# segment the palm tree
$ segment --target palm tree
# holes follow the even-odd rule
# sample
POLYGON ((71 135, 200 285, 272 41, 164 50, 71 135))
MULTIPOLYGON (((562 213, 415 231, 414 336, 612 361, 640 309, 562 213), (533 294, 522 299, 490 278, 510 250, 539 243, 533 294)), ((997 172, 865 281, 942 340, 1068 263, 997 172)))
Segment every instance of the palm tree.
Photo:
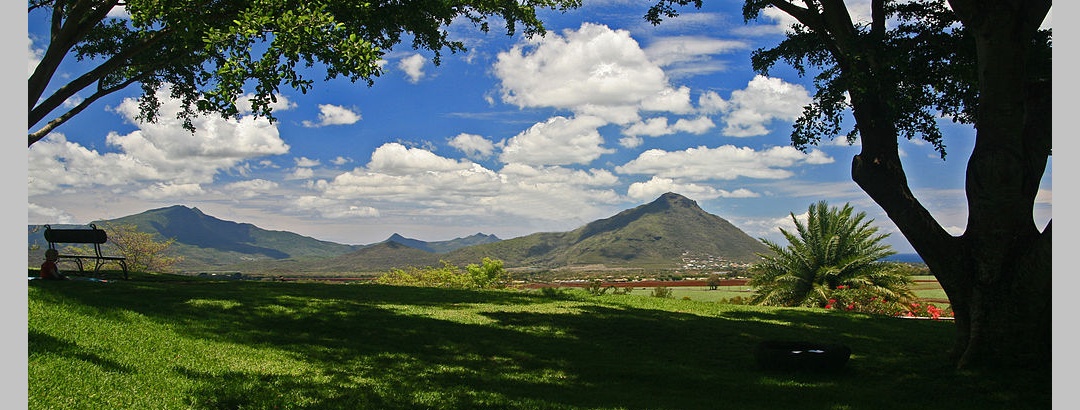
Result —
POLYGON ((915 294, 909 289, 911 280, 907 273, 895 268, 895 264, 880 260, 895 253, 889 245, 881 243, 889 234, 879 234, 863 212, 855 213, 849 203, 841 209, 830 208, 824 200, 809 206, 805 226, 792 212, 791 217, 796 226, 797 235, 780 228, 790 245, 785 248, 764 238, 760 240, 774 252, 770 255, 761 254, 763 261, 751 267, 751 272, 755 274, 747 284, 755 288, 755 294, 751 300, 754 304, 789 306, 825 306, 836 289, 858 289, 863 293, 898 302, 913 299, 915 294))

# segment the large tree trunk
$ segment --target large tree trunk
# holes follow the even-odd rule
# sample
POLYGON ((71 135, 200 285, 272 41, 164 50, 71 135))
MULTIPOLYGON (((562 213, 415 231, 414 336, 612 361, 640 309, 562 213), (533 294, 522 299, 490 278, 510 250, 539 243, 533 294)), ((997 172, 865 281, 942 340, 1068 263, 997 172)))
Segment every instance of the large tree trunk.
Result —
POLYGON ((1032 36, 1050 3, 1013 3, 1006 0, 998 4, 952 2, 954 8, 975 37, 978 51, 979 100, 976 143, 967 167, 966 184, 969 217, 966 232, 960 237, 949 236, 911 193, 896 150, 896 127, 873 121, 886 106, 887 90, 867 88, 865 93, 852 92, 852 103, 863 141, 862 152, 852 160, 852 179, 881 206, 928 265, 948 295, 956 317, 956 338, 951 352, 958 368, 1039 368, 1049 370, 1051 355, 1051 231, 1049 223, 1041 233, 1033 220, 1034 199, 1050 153, 1050 119, 1051 105, 1049 79, 1033 79, 1026 63, 1031 54, 1032 36))

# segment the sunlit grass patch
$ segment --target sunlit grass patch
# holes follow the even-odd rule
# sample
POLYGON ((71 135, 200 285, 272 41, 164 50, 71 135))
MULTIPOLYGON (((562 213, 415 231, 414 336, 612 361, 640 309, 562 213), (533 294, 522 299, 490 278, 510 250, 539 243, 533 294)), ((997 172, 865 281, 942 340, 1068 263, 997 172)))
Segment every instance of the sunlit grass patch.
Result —
POLYGON ((377 285, 348 286, 312 283, 200 282, 182 283, 132 281, 104 286, 30 286, 28 307, 30 408, 78 408, 142 409, 239 408, 399 409, 412 408, 591 409, 669 408, 714 409, 735 402, 741 408, 770 408, 779 402, 802 408, 889 408, 891 403, 904 403, 903 408, 1038 408, 1049 401, 1049 387, 1028 376, 1019 381, 969 381, 963 376, 949 376, 950 395, 918 395, 916 386, 938 383, 948 374, 943 348, 953 335, 950 323, 908 320, 806 308, 786 309, 628 295, 592 296, 581 290, 544 295, 538 292, 456 290, 377 285), (853 351, 846 376, 830 377, 764 374, 756 368, 752 354, 755 344, 765 339, 813 339, 847 343, 853 351), (980 393, 990 388, 1010 391, 991 396, 980 393), (64 380, 63 386, 46 389, 49 380, 64 380))

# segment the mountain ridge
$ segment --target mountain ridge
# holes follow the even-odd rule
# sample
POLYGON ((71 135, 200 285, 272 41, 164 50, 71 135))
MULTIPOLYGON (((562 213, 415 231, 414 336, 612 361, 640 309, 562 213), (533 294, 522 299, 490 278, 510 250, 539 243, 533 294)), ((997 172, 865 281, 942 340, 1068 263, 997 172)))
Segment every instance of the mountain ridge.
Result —
POLYGON ((462 247, 480 244, 501 241, 498 237, 492 234, 485 234, 480 232, 466 237, 460 237, 449 240, 429 242, 411 238, 404 237, 398 233, 393 234, 382 242, 393 242, 414 248, 434 253, 446 253, 462 247))
MULTIPOLYGON (((433 266, 445 261, 461 265, 479 262, 484 256, 500 259, 509 267, 557 268, 567 266, 596 265, 675 268, 688 256, 714 258, 737 262, 749 262, 759 258, 758 253, 769 252, 767 247, 725 220, 702 210, 695 201, 670 191, 650 202, 565 232, 542 232, 506 240, 482 233, 445 241, 426 242, 395 233, 382 242, 366 245, 348 245, 320 240, 290 232, 266 230, 251 224, 222 220, 204 213, 197 208, 175 205, 111 220, 93 221, 98 226, 133 224, 141 231, 154 233, 158 240, 175 239, 171 250, 185 259, 176 268, 183 271, 214 270, 232 270, 244 272, 371 272, 411 266, 433 266)), ((40 226, 28 225, 30 248, 42 250, 47 246, 40 234, 40 226)), ((32 267, 41 262, 31 252, 29 257, 32 267)))
MULTIPOLYGON (((543 269, 590 265, 594 266, 675 269, 682 267, 686 259, 710 259, 736 263, 749 263, 760 259, 759 253, 769 253, 769 248, 722 218, 705 212, 694 201, 675 193, 666 193, 652 202, 620 212, 611 217, 593 221, 574 230, 563 232, 542 232, 486 244, 465 247, 442 255, 437 259, 413 260, 419 265, 433 265, 441 261, 446 261, 459 265, 475 263, 485 256, 503 260, 507 267, 543 269)), ((349 254, 338 257, 359 265, 364 258, 349 254)))

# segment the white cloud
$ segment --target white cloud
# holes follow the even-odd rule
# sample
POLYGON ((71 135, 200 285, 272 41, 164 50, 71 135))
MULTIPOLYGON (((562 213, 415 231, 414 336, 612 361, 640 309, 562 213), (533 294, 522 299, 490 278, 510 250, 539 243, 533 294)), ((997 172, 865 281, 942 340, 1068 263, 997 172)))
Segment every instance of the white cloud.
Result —
POLYGON ((733 192, 715 188, 711 186, 692 183, 679 182, 674 179, 654 176, 649 181, 632 183, 628 188, 627 197, 642 201, 650 200, 668 192, 675 192, 688 197, 700 200, 712 199, 720 197, 729 198, 742 198, 757 197, 761 195, 746 189, 738 189, 733 192))
POLYGON ((139 198, 153 200, 167 200, 175 198, 184 198, 201 195, 205 192, 199 184, 189 183, 185 183, 177 184, 165 182, 158 182, 135 192, 134 195, 139 198))
POLYGON ((570 109, 587 106, 602 107, 638 106, 642 101, 654 97, 670 87, 662 69, 648 58, 639 45, 626 30, 613 30, 604 25, 585 23, 577 30, 565 30, 561 36, 555 33, 514 46, 511 50, 499 54, 493 70, 500 80, 503 101, 523 107, 550 107, 570 109))
POLYGON ((674 130, 680 132, 686 132, 700 135, 715 127, 715 124, 707 117, 702 116, 694 119, 681 119, 677 120, 673 127, 674 130))
POLYGON ((397 67, 404 72, 411 83, 416 83, 426 75, 423 70, 426 60, 423 56, 417 53, 401 59, 398 63, 397 67))
MULTIPOLYGON (((777 78, 770 78, 758 75, 750 81, 745 89, 733 91, 726 112, 725 121, 727 125, 723 130, 724 136, 743 137, 764 135, 770 132, 765 126, 774 120, 782 120, 793 121, 802 113, 803 106, 809 104, 812 100, 808 92, 803 86, 786 82, 777 78)), ((722 105, 714 101, 716 107, 722 105)))
POLYGON ((622 132, 624 135, 633 137, 640 136, 657 136, 668 135, 673 132, 668 125, 668 119, 665 117, 655 117, 633 124, 623 129, 622 132))
MULTIPOLYGON (((694 119, 678 119, 675 123, 669 126, 667 118, 663 117, 650 118, 646 120, 632 124, 622 130, 622 134, 628 137, 632 138, 640 136, 647 136, 654 137, 668 135, 678 132, 684 132, 700 135, 715 127, 715 124, 707 117, 702 116, 694 119)), ((633 141, 625 141, 629 143, 633 143, 633 141)))
POLYGON ((100 153, 67 140, 63 134, 52 133, 29 148, 28 157, 28 195, 32 197, 63 191, 75 187, 103 186, 121 189, 139 181, 167 180, 167 176, 146 162, 130 155, 115 153, 100 153))
POLYGON ((508 164, 499 172, 509 180, 526 181, 530 184, 566 184, 572 182, 577 185, 588 186, 610 186, 618 182, 618 178, 609 171, 604 169, 578 170, 554 166, 533 166, 522 164, 508 164))
POLYGON ((352 204, 351 201, 341 201, 309 195, 305 195, 294 199, 286 206, 289 210, 302 213, 313 213, 318 216, 329 219, 377 218, 381 215, 380 211, 374 207, 352 204))
POLYGON ((728 68, 726 62, 714 60, 711 56, 749 48, 748 44, 742 41, 717 39, 698 36, 674 36, 660 38, 652 43, 644 50, 651 60, 660 66, 664 67, 667 75, 678 78, 724 71, 728 68))
POLYGON ((67 140, 63 134, 53 133, 29 148, 28 175, 28 192, 31 197, 76 187, 109 187, 117 193, 130 191, 133 187, 161 183, 137 194, 147 198, 157 195, 172 195, 176 192, 196 192, 192 187, 213 182, 217 173, 231 169, 242 170, 246 161, 270 155, 285 154, 289 148, 279 136, 276 126, 265 120, 248 115, 235 120, 213 115, 198 117, 193 120, 196 130, 194 134, 183 128, 176 116, 181 103, 169 97, 168 91, 163 89, 157 94, 162 103, 159 120, 154 123, 144 123, 134 120, 139 111, 137 100, 130 98, 124 99, 114 110, 139 129, 126 134, 110 131, 105 141, 118 152, 99 152, 67 140))
POLYGON ((380 209, 380 218, 407 218, 415 223, 416 219, 435 218, 444 221, 448 218, 510 217, 519 228, 538 220, 572 225, 604 216, 608 208, 601 205, 619 202, 621 198, 610 188, 618 183, 618 178, 609 171, 601 169, 577 170, 556 166, 508 164, 497 172, 472 163, 445 158, 419 148, 407 149, 399 144, 391 143, 379 148, 383 156, 394 156, 400 160, 379 162, 374 158, 368 166, 340 174, 329 180, 321 180, 312 185, 319 192, 320 206, 327 209, 364 200, 364 205, 380 209), (391 162, 398 165, 391 167, 385 165, 391 162))
POLYGON ((320 165, 320 161, 312 159, 305 157, 299 157, 293 159, 297 167, 314 167, 320 165))
POLYGON ((44 52, 44 50, 40 48, 35 48, 34 45, 33 37, 28 35, 27 39, 28 43, 28 77, 32 74, 40 62, 44 52))
POLYGON ((604 138, 598 133, 598 127, 605 125, 605 120, 589 116, 570 118, 556 116, 543 123, 538 123, 508 140, 499 158, 503 163, 516 163, 534 165, 555 165, 586 164, 604 154, 613 152, 613 150, 603 148, 604 138))
POLYGON ((704 56, 725 53, 749 48, 749 45, 742 41, 734 40, 726 40, 697 36, 671 36, 657 39, 644 50, 651 60, 661 66, 668 66, 678 63, 700 60, 704 56))
MULTIPOLYGON (((275 101, 270 101, 269 105, 272 110, 278 112, 292 109, 296 107, 297 104, 282 95, 276 95, 275 101)), ((252 100, 254 96, 251 94, 247 94, 239 97, 236 102, 237 110, 242 114, 252 114, 252 100)), ((159 96, 162 91, 159 89, 159 96)))
POLYGON ((791 177, 793 173, 788 168, 804 164, 819 164, 832 162, 831 158, 815 149, 807 155, 790 146, 774 147, 759 152, 749 147, 738 148, 732 145, 725 145, 715 148, 700 147, 672 152, 657 149, 647 150, 626 164, 615 168, 618 173, 654 175, 666 178, 684 179, 694 181, 721 180, 730 180, 742 177, 762 179, 781 179, 791 177))
POLYGON ((761 11, 759 18, 752 23, 742 27, 736 27, 733 32, 740 35, 751 36, 763 36, 783 34, 789 31, 792 26, 799 22, 788 14, 773 7, 767 7, 761 11))
POLYGON ((318 122, 306 121, 302 122, 303 126, 311 128, 332 125, 348 125, 356 123, 361 119, 360 115, 351 109, 345 107, 329 104, 319 104, 320 113, 318 122))
MULTIPOLYGON (((180 109, 180 101, 170 97, 166 89, 158 90, 158 97, 162 102, 160 117, 153 124, 136 121, 139 110, 138 101, 133 98, 124 99, 114 110, 123 115, 129 122, 137 125, 140 129, 124 136, 114 132, 107 135, 107 143, 118 147, 127 154, 160 170, 172 171, 182 178, 190 174, 192 180, 201 181, 222 169, 236 165, 240 161, 261 156, 285 154, 289 148, 280 137, 277 127, 264 118, 257 118, 251 115, 242 116, 239 120, 224 119, 216 115, 201 116, 192 120, 196 130, 194 134, 184 129, 176 115, 180 109)), ((279 97, 279 110, 288 107, 289 103, 283 97, 279 97)))
POLYGON ((702 113, 709 114, 713 114, 723 112, 730 110, 730 103, 724 100, 720 95, 713 91, 707 91, 699 97, 699 109, 702 113))
POLYGON ((486 159, 493 155, 495 148, 495 144, 489 140, 479 135, 465 133, 461 133, 456 136, 449 139, 448 144, 452 147, 457 149, 462 152, 468 157, 472 159, 486 159))
POLYGON ((51 207, 44 206, 31 202, 27 206, 29 224, 73 224, 77 223, 76 219, 70 214, 63 210, 51 207))
POLYGON ((294 169, 292 173, 286 177, 286 179, 293 180, 300 180, 309 179, 314 176, 314 171, 310 168, 299 167, 294 169))
POLYGON ((230 183, 222 186, 222 190, 228 193, 229 197, 244 199, 254 198, 266 195, 279 188, 279 184, 275 182, 263 179, 252 179, 230 183))
POLYGON ((438 156, 430 151, 418 148, 409 148, 399 143, 387 143, 377 148, 372 154, 371 160, 368 164, 368 169, 384 174, 398 176, 404 176, 428 172, 451 172, 471 169, 471 163, 438 156))
POLYGON ((685 114, 693 112, 693 108, 690 102, 690 91, 689 87, 684 86, 677 89, 666 88, 642 100, 640 105, 643 110, 652 111, 664 111, 679 114, 685 114))
POLYGON ((625 148, 631 149, 640 146, 644 142, 642 138, 635 136, 627 136, 619 139, 619 145, 625 148))

